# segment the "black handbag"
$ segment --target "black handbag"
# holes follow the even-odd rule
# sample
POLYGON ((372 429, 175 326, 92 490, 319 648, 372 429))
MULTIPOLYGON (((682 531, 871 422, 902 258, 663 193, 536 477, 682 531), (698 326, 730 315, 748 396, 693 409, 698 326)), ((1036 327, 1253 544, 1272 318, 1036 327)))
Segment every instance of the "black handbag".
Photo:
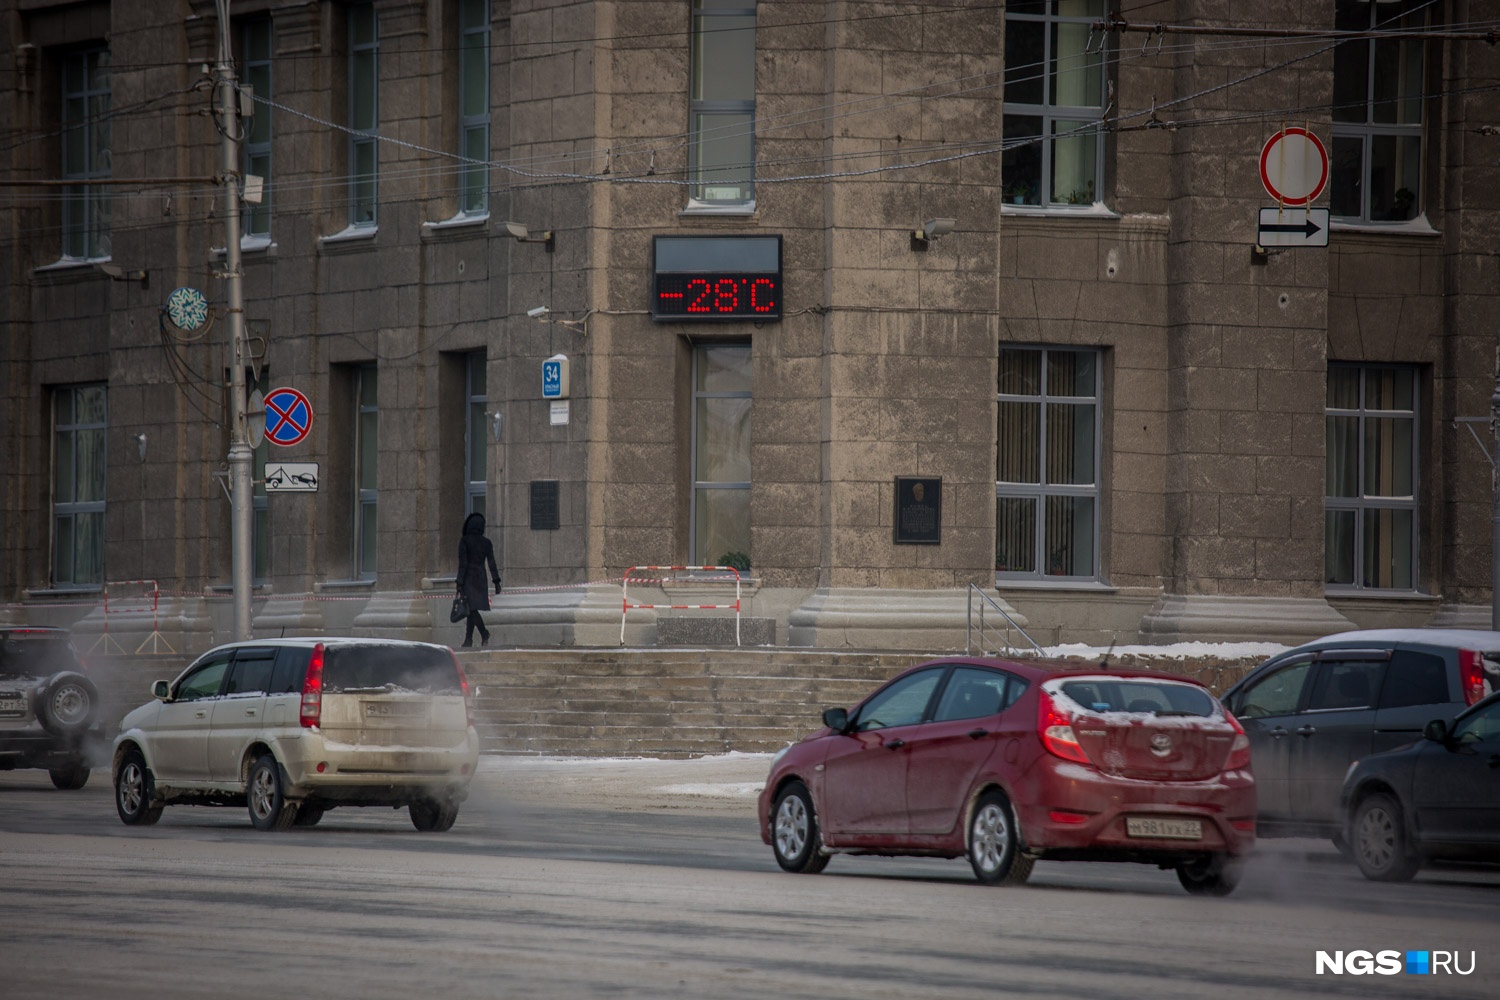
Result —
POLYGON ((469 608, 464 596, 460 593, 454 599, 450 613, 450 622, 457 623, 465 620, 469 613, 469 608))

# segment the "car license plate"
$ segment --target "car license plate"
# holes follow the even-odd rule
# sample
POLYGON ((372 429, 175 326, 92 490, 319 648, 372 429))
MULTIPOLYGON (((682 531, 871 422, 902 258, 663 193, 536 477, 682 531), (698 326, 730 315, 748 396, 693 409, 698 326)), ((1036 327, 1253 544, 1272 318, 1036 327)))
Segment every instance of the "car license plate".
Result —
POLYGON ((0 692, 0 713, 15 714, 20 714, 25 712, 27 705, 25 698, 17 692, 0 692))
POLYGON ((1126 817, 1126 831, 1128 836, 1146 838, 1194 840, 1202 840, 1201 820, 1176 819, 1149 817, 1126 817))
POLYGON ((365 702, 365 714, 367 718, 409 718, 421 716, 425 713, 425 704, 418 702, 365 702))

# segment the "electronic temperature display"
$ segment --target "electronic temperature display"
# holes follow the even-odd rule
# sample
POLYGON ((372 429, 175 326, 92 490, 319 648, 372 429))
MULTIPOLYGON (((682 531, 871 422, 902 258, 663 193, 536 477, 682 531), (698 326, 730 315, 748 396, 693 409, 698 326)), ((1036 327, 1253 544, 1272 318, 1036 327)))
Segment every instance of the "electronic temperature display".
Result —
POLYGON ((711 273, 707 274, 657 274, 656 279, 656 297, 653 313, 657 319, 721 319, 780 320, 782 311, 780 275, 711 273))
POLYGON ((779 321, 783 315, 780 235, 774 236, 658 236, 654 238, 651 316, 655 321, 779 321))

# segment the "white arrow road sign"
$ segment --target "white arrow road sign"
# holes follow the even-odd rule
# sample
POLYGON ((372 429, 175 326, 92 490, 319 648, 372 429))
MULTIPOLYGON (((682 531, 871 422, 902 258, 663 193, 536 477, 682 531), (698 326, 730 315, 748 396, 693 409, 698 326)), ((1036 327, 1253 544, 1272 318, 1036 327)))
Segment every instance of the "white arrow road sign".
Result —
POLYGON ((1330 209, 1284 208, 1272 207, 1259 209, 1257 243, 1263 247, 1326 247, 1328 243, 1330 209))

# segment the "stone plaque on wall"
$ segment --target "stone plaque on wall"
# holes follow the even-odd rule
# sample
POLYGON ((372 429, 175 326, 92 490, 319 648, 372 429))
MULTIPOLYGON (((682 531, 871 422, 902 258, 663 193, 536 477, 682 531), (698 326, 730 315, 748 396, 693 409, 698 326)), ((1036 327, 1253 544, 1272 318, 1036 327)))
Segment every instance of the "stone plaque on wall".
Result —
POLYGON ((941 540, 941 477, 903 477, 897 476, 895 482, 894 544, 939 544, 941 540))
POLYGON ((559 507, 559 482, 555 480, 543 480, 530 482, 530 530, 558 530, 560 526, 559 507))

